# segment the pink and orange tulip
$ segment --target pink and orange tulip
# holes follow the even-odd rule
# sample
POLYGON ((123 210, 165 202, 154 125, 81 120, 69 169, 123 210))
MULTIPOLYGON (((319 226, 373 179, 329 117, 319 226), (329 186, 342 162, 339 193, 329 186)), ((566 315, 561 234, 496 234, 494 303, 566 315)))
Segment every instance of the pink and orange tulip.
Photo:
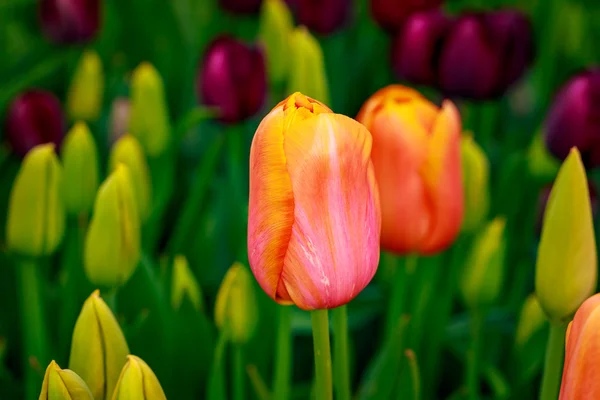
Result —
POLYGON ((460 136, 461 126, 460 115, 452 102, 445 100, 440 110, 416 91, 399 85, 392 85, 377 92, 364 104, 357 118, 373 135, 372 159, 380 189, 382 216, 381 244, 384 249, 398 253, 432 254, 445 249, 453 242, 460 230, 463 216, 463 197, 460 150, 460 136))
POLYGON ((251 268, 263 290, 279 304, 294 304, 305 310, 333 308, 345 304, 355 297, 371 280, 378 266, 381 219, 379 196, 373 166, 370 158, 372 139, 370 133, 362 125, 348 117, 334 113, 323 104, 296 92, 277 105, 263 120, 257 130, 252 143, 250 158, 250 183, 248 237, 248 251, 251 268))

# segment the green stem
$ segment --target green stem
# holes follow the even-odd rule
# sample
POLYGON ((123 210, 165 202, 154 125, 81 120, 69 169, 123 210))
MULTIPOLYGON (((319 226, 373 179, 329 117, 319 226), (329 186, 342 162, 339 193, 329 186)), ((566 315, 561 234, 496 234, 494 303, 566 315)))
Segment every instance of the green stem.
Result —
POLYGON ((245 205, 247 205, 247 195, 248 191, 247 174, 244 167, 247 163, 247 159, 244 154, 244 132, 243 125, 235 125, 228 128, 226 132, 227 159, 228 163, 227 168, 227 175, 231 194, 230 199, 232 212, 230 218, 231 227, 229 236, 234 250, 234 257, 238 259, 247 252, 245 238, 245 222, 248 216, 244 214, 245 205))
POLYGON ((562 371, 564 352, 564 344, 567 324, 561 324, 551 323, 549 337, 546 349, 546 353, 544 367, 540 396, 540 400, 556 400, 558 397, 562 371))
POLYGON ((115 316, 116 318, 117 312, 117 288, 113 288, 104 293, 102 297, 115 316))
POLYGON ((322 310, 315 310, 311 312, 313 335, 313 341, 315 364, 316 400, 333 400, 332 379, 331 352, 330 347, 329 329, 328 312, 326 308, 322 310))
POLYGON ((478 310, 473 310, 471 313, 471 326, 472 332, 471 347, 468 352, 467 369, 467 385, 469 397, 470 400, 477 400, 480 398, 479 387, 479 362, 481 349, 483 324, 483 314, 478 310))
POLYGON ((259 400, 271 400, 271 395, 267 386, 265 382, 261 376, 255 365, 248 365, 246 369, 248 376, 257 396, 259 400))
POLYGON ((243 347, 237 344, 233 346, 233 358, 234 380, 233 388, 234 392, 234 400, 245 400, 245 365, 243 347))
POLYGON ((290 386, 292 359, 291 315, 291 307, 287 306, 278 306, 279 315, 276 350, 274 385, 274 393, 273 398, 276 400, 287 400, 290 396, 290 386))
MULTIPOLYGON (((386 318, 385 338, 389 338, 393 333, 401 316, 405 311, 405 304, 406 302, 409 276, 414 272, 418 260, 417 256, 407 256, 404 265, 397 267, 395 272, 390 301, 388 307, 386 318)), ((386 261, 392 256, 388 255, 385 259, 386 261)))
POLYGON ((214 352, 212 363, 209 374, 207 386, 207 391, 206 398, 209 400, 221 400, 226 398, 224 363, 224 359, 226 346, 229 340, 229 333, 226 327, 220 332, 218 337, 214 352))
POLYGON ((39 273, 40 266, 36 261, 28 260, 20 263, 17 267, 17 276, 21 306, 23 345, 23 363, 25 371, 25 398, 30 399, 37 398, 41 387, 43 370, 49 362, 48 355, 48 340, 42 294, 43 288, 39 273))
MULTIPOLYGON (((404 352, 408 362, 411 379, 411 384, 413 396, 414 400, 421 400, 421 380, 419 367, 416 355, 411 349, 408 349, 404 352)), ((398 397, 399 399, 404 397, 398 397)))
POLYGON ((341 400, 351 400, 350 366, 348 346, 348 319, 347 306, 343 305, 332 310, 334 338, 335 385, 336 395, 336 399, 341 400))

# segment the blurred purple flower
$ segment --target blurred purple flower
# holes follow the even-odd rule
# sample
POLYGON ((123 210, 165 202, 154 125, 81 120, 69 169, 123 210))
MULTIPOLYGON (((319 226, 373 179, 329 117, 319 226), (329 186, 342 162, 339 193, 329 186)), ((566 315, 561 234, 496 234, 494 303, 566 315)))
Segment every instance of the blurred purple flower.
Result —
POLYGON ((32 148, 40 144, 51 142, 59 146, 62 141, 65 129, 64 118, 60 102, 52 93, 40 90, 30 90, 19 95, 13 100, 9 107, 6 117, 5 126, 7 139, 14 152, 23 156, 32 148))
POLYGON ((206 105, 217 107, 221 114, 221 121, 228 123, 234 123, 254 115, 264 103, 267 89, 264 55, 260 49, 249 46, 233 38, 226 36, 220 36, 213 40, 209 46, 203 58, 197 81, 197 92, 206 105))
POLYGON ((255 14, 259 12, 263 0, 219 0, 219 4, 223 9, 236 14, 255 14))
POLYGON ((352 1, 348 0, 295 0, 291 7, 295 12, 297 23, 305 26, 314 32, 324 35, 330 34, 341 28, 347 20, 351 10, 352 1))
POLYGON ((372 16, 381 27, 389 31, 396 31, 401 28, 406 19, 416 12, 430 10, 437 8, 443 3, 443 0, 371 0, 370 3, 372 16))
POLYGON ((88 42, 93 39, 99 28, 100 22, 100 0, 39 0, 39 15, 43 32, 53 41, 59 43, 68 44, 88 42))

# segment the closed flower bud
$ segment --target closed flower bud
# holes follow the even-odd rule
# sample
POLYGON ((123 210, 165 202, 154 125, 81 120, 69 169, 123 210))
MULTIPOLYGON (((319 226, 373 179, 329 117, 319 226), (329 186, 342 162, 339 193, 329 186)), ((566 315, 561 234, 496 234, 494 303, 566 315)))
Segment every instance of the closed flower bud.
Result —
POLYGON ((59 365, 53 360, 48 366, 45 373, 39 400, 95 400, 86 384, 76 373, 68 369, 61 369, 59 365))
POLYGON ((83 53, 76 70, 67 95, 67 110, 70 118, 74 120, 95 121, 99 118, 102 106, 104 86, 104 77, 100 58, 96 52, 89 50, 83 53))
POLYGON ((54 150, 54 145, 50 144, 38 145, 30 151, 24 159, 12 188, 9 201, 6 237, 8 250, 18 254, 31 257, 38 257, 50 255, 54 252, 62 241, 65 224, 65 211, 62 190, 63 171, 54 150))
POLYGON ((451 101, 444 101, 440 110, 416 91, 399 85, 392 85, 377 92, 364 104, 357 118, 373 134, 373 148, 372 157, 381 197, 382 220, 381 244, 384 249, 398 253, 434 254, 447 248, 455 239, 461 228, 464 207, 460 145, 461 122, 459 112, 451 101))
POLYGON ((459 284, 460 293, 465 304, 471 309, 476 309, 493 305, 500 293, 502 287, 504 272, 505 241, 504 238, 505 219, 501 217, 497 217, 487 225, 481 234, 474 243, 470 254, 468 258, 461 276, 459 284))
POLYGON ((600 69, 583 72, 573 77, 559 90, 547 115, 545 125, 545 141, 551 153, 559 159, 564 160, 572 147, 577 147, 580 152, 585 164, 590 167, 594 167, 600 165, 600 111, 600 69))
POLYGON ((131 84, 131 98, 129 124, 130 132, 139 140, 148 156, 152 157, 156 157, 164 153, 169 145, 170 137, 170 130, 169 115, 165 95, 163 82, 157 70, 149 63, 143 62, 133 72, 131 84))
POLYGON ((158 379, 150 367, 139 357, 132 355, 128 355, 126 363, 121 372, 112 400, 166 400, 166 397, 158 379))
POLYGON ((258 48, 247 45, 233 38, 226 36, 219 36, 210 44, 203 58, 197 81, 198 95, 206 105, 217 107, 222 122, 229 123, 236 123, 252 116, 257 113, 265 101, 267 89, 265 65, 262 51, 258 48))
POLYGON ((402 27, 407 18, 409 18, 420 11, 432 10, 440 6, 444 0, 404 0, 400 1, 396 0, 370 0, 371 13, 376 22, 383 28, 389 31, 396 31, 402 27))
POLYGON ((40 144, 49 143, 53 143, 58 147, 62 141, 65 129, 62 109, 59 101, 52 93, 40 90, 31 90, 16 97, 11 104, 8 110, 5 121, 6 137, 13 151, 22 157, 34 147, 40 144))
POLYGON ((538 373, 543 363, 545 348, 548 338, 549 321, 541 307, 535 294, 531 294, 525 301, 522 307, 518 318, 513 352, 514 360, 512 364, 516 375, 520 382, 526 382, 538 373))
POLYGON ((262 7, 261 14, 259 38, 265 44, 265 52, 267 63, 267 70, 270 81, 276 84, 280 84, 284 82, 292 66, 289 62, 289 43, 293 29, 293 22, 291 14, 286 4, 283 0, 265 0, 262 7))
POLYGON ((111 399, 121 371, 127 360, 129 349, 124 336, 115 318, 110 309, 100 297, 97 289, 85 302, 75 325, 71 346, 69 368, 75 372, 85 381, 95 400, 106 400, 111 399))
POLYGON ((204 306, 200 287, 193 273, 190 269, 186 259, 183 255, 179 255, 174 258, 173 272, 171 286, 171 304, 174 309, 180 309, 186 297, 197 311, 203 311, 204 306))
POLYGON ((319 34, 326 35, 333 33, 342 27, 347 20, 350 13, 352 2, 347 0, 297 0, 295 9, 296 17, 298 24, 306 26, 310 30, 319 34))
POLYGON ((462 230, 468 232, 474 232, 485 220, 487 216, 489 207, 489 162, 485 153, 474 140, 472 134, 466 134, 461 139, 461 152, 464 192, 464 204, 465 213, 462 230))
POLYGON ((252 278, 248 269, 239 263, 235 263, 230 267, 225 276, 218 291, 215 306, 215 322, 219 329, 228 329, 231 340, 237 344, 244 344, 251 338, 255 331, 257 325, 258 313, 258 307, 253 286, 252 278))
POLYGON ((43 31, 51 40, 57 43, 70 44, 81 43, 91 41, 95 36, 98 31, 100 23, 100 0, 39 0, 39 15, 43 31))
POLYGON ((292 35, 290 43, 290 63, 292 67, 289 72, 287 92, 289 93, 300 92, 319 100, 325 104, 329 104, 329 90, 323 55, 319 42, 303 27, 295 29, 292 35))
POLYGON ((259 12, 263 0, 219 0, 219 4, 223 9, 235 14, 255 14, 259 12))
POLYGON ((64 201, 67 212, 73 215, 78 215, 82 213, 90 213, 92 209, 99 183, 99 176, 96 144, 92 135, 86 124, 78 121, 65 137, 64 143, 61 153, 62 158, 64 175, 63 184, 63 191, 64 201))
POLYGON ((379 193, 371 160, 371 135, 362 125, 343 115, 335 114, 323 104, 297 92, 278 104, 260 123, 253 140, 250 157, 250 191, 248 233, 248 254, 253 273, 264 291, 280 304, 294 304, 305 310, 334 308, 349 302, 369 283, 375 273, 379 260, 379 246, 381 223, 379 193))
POLYGON ((101 185, 96 198, 93 215, 86 237, 84 249, 84 265, 86 274, 90 282, 98 286, 114 287, 124 284, 134 272, 140 259, 140 221, 136 203, 131 175, 127 166, 120 164, 101 185))
POLYGON ((535 294, 531 294, 527 298, 524 303, 518 318, 515 339, 515 344, 518 349, 524 348, 533 337, 540 331, 548 327, 549 323, 543 311, 535 294))
POLYGON ((585 299, 595 291, 597 280, 597 267, 596 246, 588 186, 584 168, 578 151, 574 148, 561 167, 551 192, 545 212, 540 244, 538 250, 535 281, 536 293, 543 309, 552 321, 563 322, 569 319, 585 299))
POLYGON ((131 135, 127 134, 119 139, 112 147, 110 155, 109 164, 112 171, 116 170, 120 163, 127 166, 131 175, 133 187, 133 191, 136 201, 138 213, 142 223, 149 217, 151 209, 151 179, 148 164, 142 147, 137 139, 131 135))

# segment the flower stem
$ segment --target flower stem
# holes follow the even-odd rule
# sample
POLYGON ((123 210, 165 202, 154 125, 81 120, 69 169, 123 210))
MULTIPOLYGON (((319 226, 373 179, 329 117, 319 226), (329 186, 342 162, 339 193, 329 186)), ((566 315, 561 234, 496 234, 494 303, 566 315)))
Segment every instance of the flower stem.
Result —
POLYGON ((416 256, 407 256, 404 261, 405 261, 404 265, 398 265, 394 274, 391 298, 388 307, 386 318, 386 327, 385 338, 389 338, 393 333, 398 323, 398 321, 405 310, 406 298, 406 294, 408 287, 408 282, 415 269, 418 259, 416 256))
POLYGON ((234 390, 234 400, 245 400, 245 378, 245 366, 243 346, 235 344, 232 349, 233 353, 234 382, 233 388, 234 390))
POLYGON ((471 329, 472 331, 471 346, 468 353, 467 372, 467 384, 469 399, 472 400, 477 400, 480 398, 479 389, 479 363, 483 324, 483 316, 480 310, 473 310, 471 313, 471 329))
POLYGON ((332 381, 331 352, 330 346, 328 312, 325 308, 324 310, 315 310, 311 312, 312 325, 313 331, 313 340, 315 364, 316 398, 318 400, 333 400, 332 381))
POLYGON ((334 330, 334 352, 335 374, 335 382, 336 398, 340 400, 351 400, 350 367, 348 349, 348 319, 347 306, 343 305, 332 310, 334 330))
MULTIPOLYGON (((407 359, 410 372, 412 392, 414 400, 421 400, 421 380, 419 367, 416 355, 410 348, 405 351, 405 356, 407 359)), ((398 397, 399 399, 402 397, 398 397)))
POLYGON ((276 350, 274 385, 274 393, 273 398, 276 400, 285 400, 289 398, 290 388, 290 377, 292 360, 291 343, 292 345, 291 330, 291 307, 287 306, 279 306, 279 315, 276 350))
POLYGON ((551 323, 549 338, 547 343, 543 375, 540 396, 540 400, 557 400, 561 378, 564 350, 564 345, 566 329, 566 324, 561 324, 551 323))

